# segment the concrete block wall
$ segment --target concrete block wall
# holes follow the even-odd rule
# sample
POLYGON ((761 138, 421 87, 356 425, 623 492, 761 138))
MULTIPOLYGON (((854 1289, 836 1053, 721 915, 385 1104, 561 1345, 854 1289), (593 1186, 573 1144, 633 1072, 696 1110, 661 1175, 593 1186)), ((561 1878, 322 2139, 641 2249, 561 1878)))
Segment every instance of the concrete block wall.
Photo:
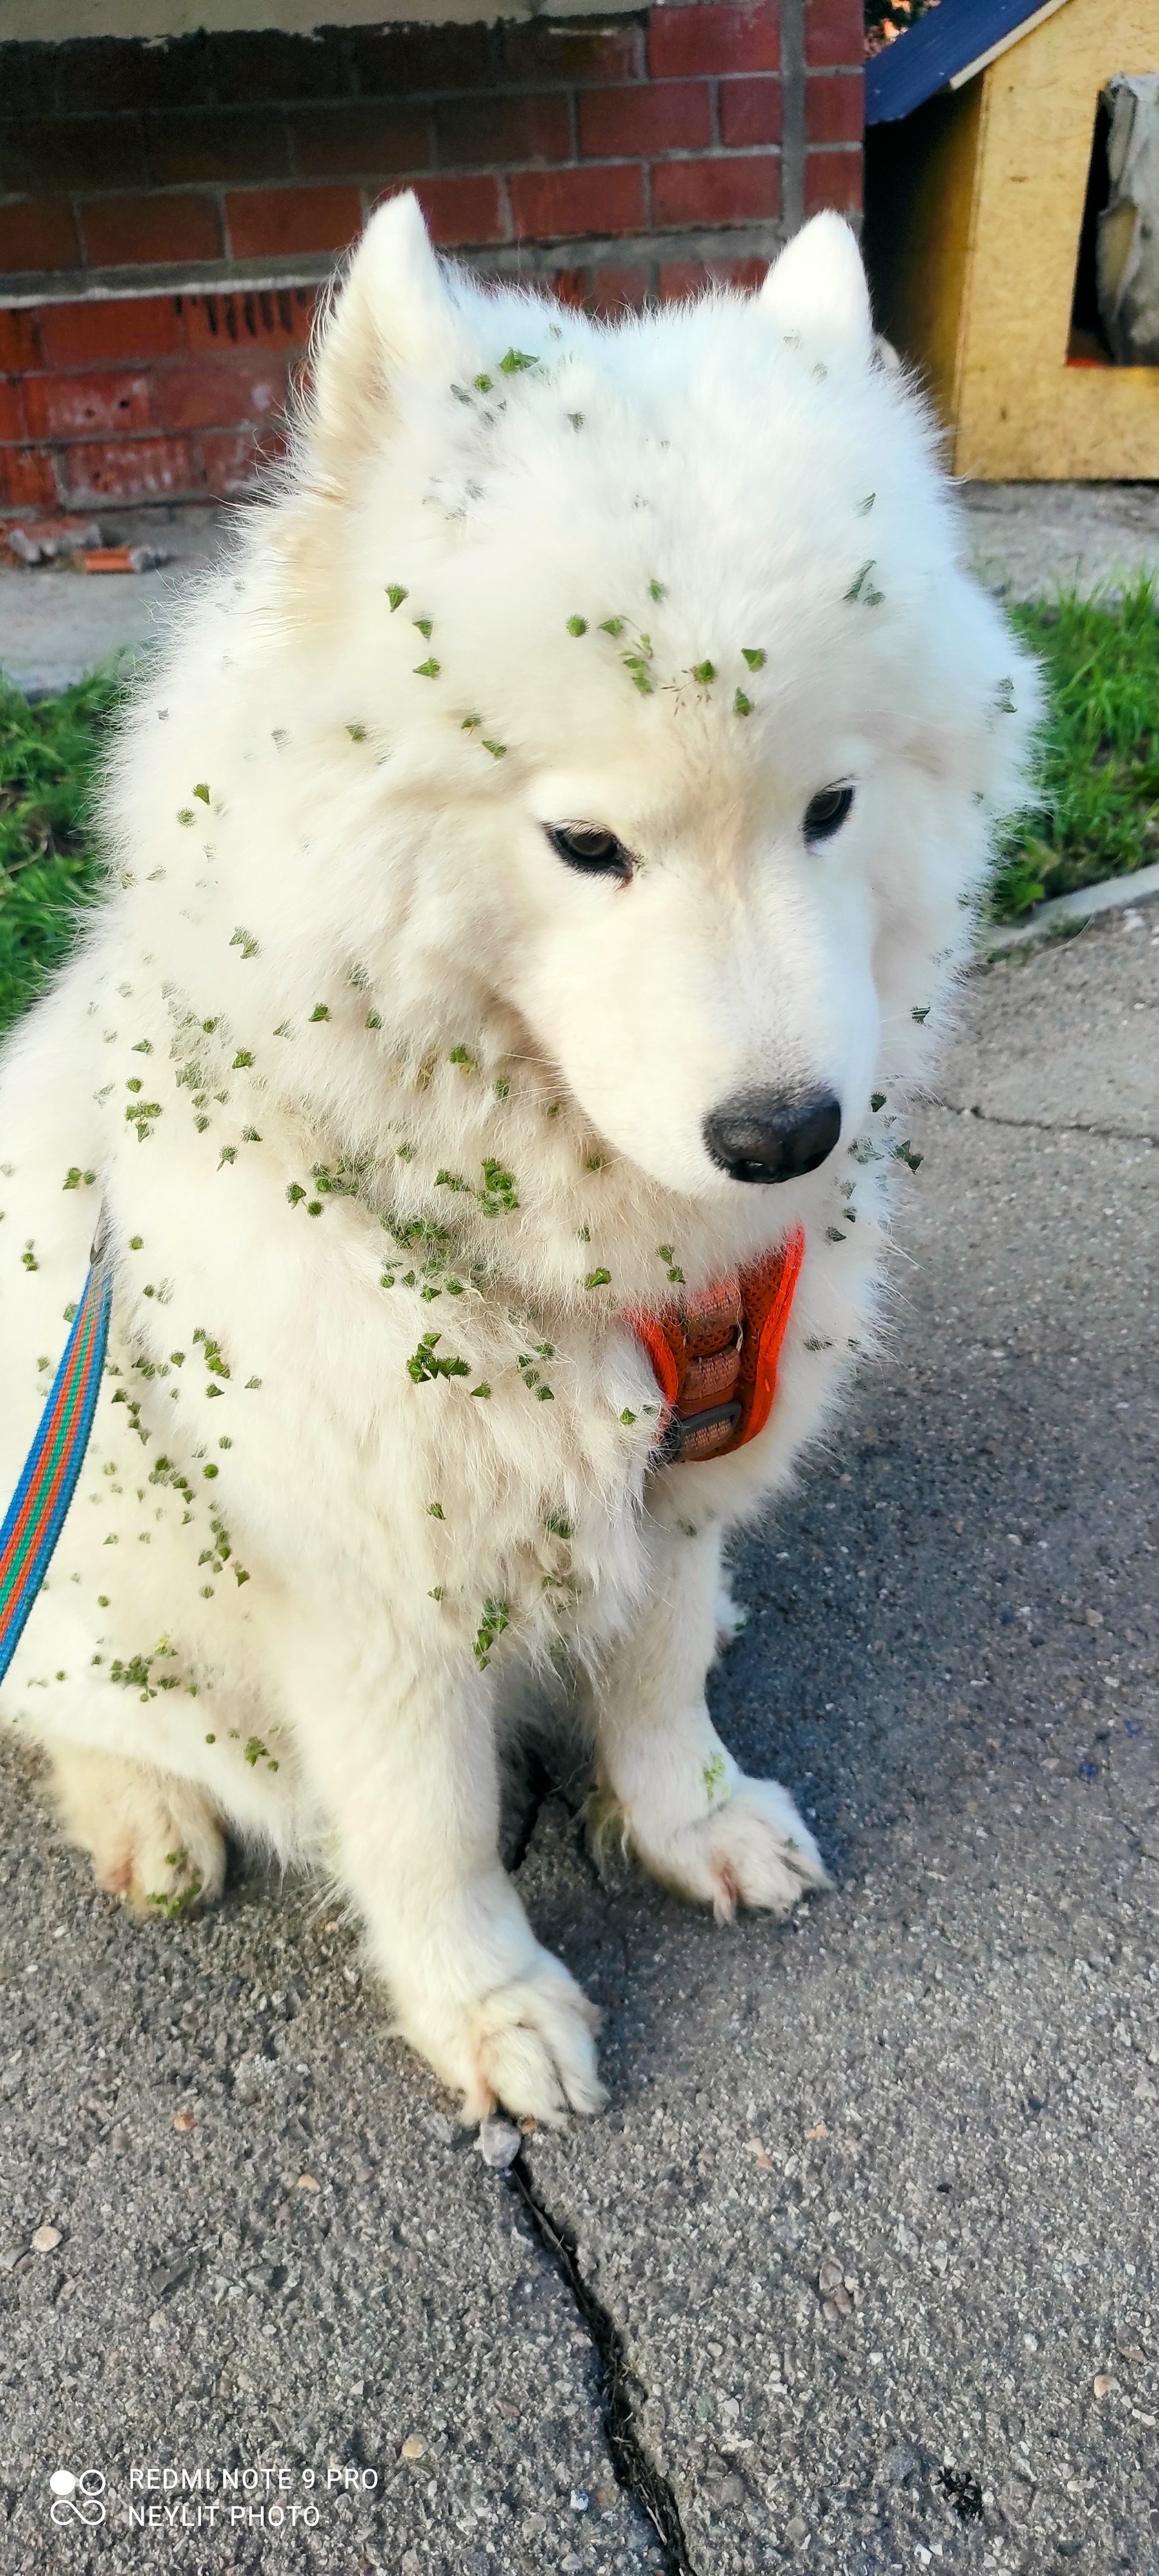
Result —
POLYGON ((110 40, 0 47, 0 511, 227 495, 245 487, 260 456, 274 449, 289 371, 301 358, 319 285, 376 203, 403 184, 415 186, 437 243, 485 271, 515 274, 599 313, 693 292, 709 275, 754 284, 786 233, 824 204, 857 214, 861 182, 862 0, 664 0, 649 11, 605 21, 329 29, 315 39, 269 34, 197 35, 157 46, 110 40))

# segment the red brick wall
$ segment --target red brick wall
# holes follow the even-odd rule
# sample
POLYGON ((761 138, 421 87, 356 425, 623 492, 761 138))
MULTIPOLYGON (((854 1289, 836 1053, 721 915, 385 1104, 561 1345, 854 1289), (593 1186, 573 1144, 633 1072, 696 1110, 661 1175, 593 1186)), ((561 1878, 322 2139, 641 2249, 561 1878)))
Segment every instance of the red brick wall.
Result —
POLYGON ((305 345, 316 281, 380 199, 402 184, 416 187, 436 241, 484 269, 534 278, 598 312, 686 293, 711 273, 754 283, 786 232, 818 206, 860 207, 862 0, 664 0, 649 12, 602 26, 586 23, 329 30, 318 40, 267 35, 195 36, 158 48, 112 41, 0 47, 0 264, 12 296, 53 278, 59 299, 0 310, 0 509, 216 495, 240 489, 273 441, 289 370, 305 345), (141 293, 155 267, 159 292, 141 293))

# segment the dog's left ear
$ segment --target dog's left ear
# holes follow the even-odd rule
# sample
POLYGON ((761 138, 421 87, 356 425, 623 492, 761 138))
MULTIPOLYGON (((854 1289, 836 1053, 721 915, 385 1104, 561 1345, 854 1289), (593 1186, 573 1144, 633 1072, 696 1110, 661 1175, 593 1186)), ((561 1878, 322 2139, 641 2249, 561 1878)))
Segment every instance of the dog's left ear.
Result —
POLYGON ((379 443, 393 408, 393 386, 400 375, 421 373, 447 365, 455 343, 454 314, 416 197, 409 191, 390 200, 372 216, 357 245, 344 280, 319 337, 313 366, 312 421, 315 447, 326 470, 341 479, 345 467, 379 443))
POLYGON ((851 227, 836 212, 826 211, 813 218, 789 243, 770 270, 758 297, 760 308, 783 330, 797 333, 806 346, 868 365, 873 353, 874 335, 868 286, 857 242, 851 227))

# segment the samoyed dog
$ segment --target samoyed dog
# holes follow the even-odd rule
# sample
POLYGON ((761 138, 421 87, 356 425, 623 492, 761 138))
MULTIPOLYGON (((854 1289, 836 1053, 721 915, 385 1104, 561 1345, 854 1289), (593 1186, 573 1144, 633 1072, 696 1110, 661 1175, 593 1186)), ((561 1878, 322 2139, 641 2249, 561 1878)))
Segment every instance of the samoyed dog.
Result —
POLYGON ((727 1534, 779 1490, 870 1340, 905 1099, 943 1025, 997 817, 1015 801, 1036 684, 992 606, 965 572, 930 420, 876 343, 854 235, 830 214, 800 232, 754 297, 726 292, 610 327, 440 266, 410 196, 373 217, 319 338, 308 401, 278 494, 245 514, 231 561, 202 588, 121 729, 105 800, 109 885, 77 955, 9 1043, 0 1076, 0 1470, 14 1488, 100 1227, 114 1292, 107 1367, 81 1482, 3 1695, 7 1717, 48 1749, 63 1823, 108 1891, 174 1913, 221 1892, 225 1828, 327 1869, 358 1913, 402 2031, 476 2118, 498 2103, 546 2122, 599 2107, 593 2009, 531 1927, 498 1855, 498 1743, 506 1709, 543 1683, 581 1714, 594 1757, 593 1823, 693 1902, 787 1912, 824 1866, 786 1791, 740 1771, 706 1712, 727 1534))

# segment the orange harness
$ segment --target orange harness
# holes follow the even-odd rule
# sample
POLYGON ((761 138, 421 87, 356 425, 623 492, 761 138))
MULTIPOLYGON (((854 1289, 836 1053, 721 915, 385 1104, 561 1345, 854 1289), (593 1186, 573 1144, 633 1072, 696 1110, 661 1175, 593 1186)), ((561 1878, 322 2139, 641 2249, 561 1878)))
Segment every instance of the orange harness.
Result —
POLYGON ((655 1315, 635 1313, 628 1320, 648 1353, 667 1412, 658 1464, 697 1462, 727 1455, 756 1437, 767 1423, 776 1391, 778 1363, 805 1251, 805 1232, 799 1225, 776 1251, 682 1304, 655 1315))

